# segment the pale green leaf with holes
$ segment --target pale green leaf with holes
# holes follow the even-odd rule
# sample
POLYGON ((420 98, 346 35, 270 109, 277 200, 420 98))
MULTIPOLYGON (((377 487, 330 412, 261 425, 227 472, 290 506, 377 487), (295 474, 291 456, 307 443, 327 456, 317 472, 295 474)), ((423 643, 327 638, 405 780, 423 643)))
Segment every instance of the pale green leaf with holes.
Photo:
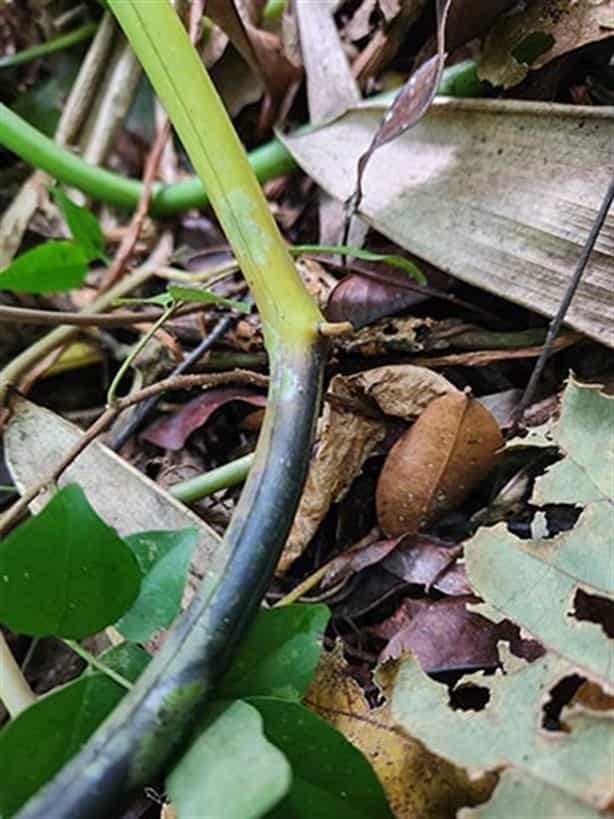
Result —
POLYGON ((605 807, 614 796, 614 781, 611 775, 612 730, 610 718, 600 713, 583 710, 577 706, 563 709, 561 720, 566 730, 549 731, 545 729, 543 708, 553 687, 562 679, 574 673, 574 667, 561 658, 548 654, 529 665, 503 650, 502 655, 505 672, 488 675, 481 673, 464 676, 455 686, 457 691, 470 684, 486 690, 488 701, 480 711, 453 710, 450 706, 448 687, 427 677, 413 657, 402 663, 395 683, 392 701, 392 716, 407 732, 424 743, 429 750, 473 771, 491 770, 511 766, 536 780, 540 786, 549 785, 571 798, 598 809, 605 807))

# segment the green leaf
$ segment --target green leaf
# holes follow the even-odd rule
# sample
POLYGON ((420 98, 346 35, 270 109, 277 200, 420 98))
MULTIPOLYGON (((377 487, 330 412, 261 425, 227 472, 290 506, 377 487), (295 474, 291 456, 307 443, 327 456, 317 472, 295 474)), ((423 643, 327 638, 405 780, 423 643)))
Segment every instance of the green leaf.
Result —
POLYGON ((44 293, 66 291, 82 285, 88 270, 88 259, 82 247, 71 241, 61 240, 46 242, 20 255, 6 268, 0 272, 0 290, 8 290, 31 293, 44 293))
POLYGON ((340 733, 327 722, 302 705, 268 697, 255 697, 247 700, 262 716, 266 737, 286 756, 292 767, 292 786, 286 798, 268 815, 270 819, 314 819, 393 819, 382 787, 367 759, 340 733))
POLYGON ((54 200, 62 212, 74 239, 81 246, 89 262, 98 259, 105 260, 105 240, 100 226, 95 216, 88 208, 76 204, 68 197, 60 187, 54 186, 51 190, 54 200))
POLYGON ((141 576, 136 559, 126 543, 97 516, 79 485, 71 484, 57 492, 41 512, 14 530, 0 545, 0 621, 14 631, 38 637, 55 636, 77 639, 94 634, 115 621, 131 606, 139 592, 141 576))
POLYGON ((258 710, 245 702, 237 701, 230 703, 214 703, 210 708, 204 729, 167 778, 167 789, 180 817, 205 816, 217 819, 257 819, 265 815, 289 790, 291 779, 290 766, 282 753, 266 739, 262 729, 262 721, 258 710))
MULTIPOLYGON (((143 649, 134 643, 127 641, 110 648, 98 655, 98 659, 102 662, 109 668, 119 674, 126 679, 134 683, 145 669, 151 660, 151 656, 143 649)), ((93 670, 90 673, 98 673, 93 670)))
POLYGON ((237 655, 216 689, 216 696, 226 699, 251 696, 269 696, 298 701, 304 696, 319 660, 322 636, 330 616, 327 606, 298 604, 269 609, 261 609, 242 641, 237 655))
POLYGON ((241 312, 249 313, 251 309, 250 305, 246 302, 241 302, 221 297, 209 291, 186 287, 178 286, 168 286, 168 292, 174 299, 191 302, 196 302, 216 304, 228 307, 241 312))
POLYGON ((365 261, 371 261, 387 264, 402 270, 415 280, 419 284, 423 285, 427 284, 426 277, 415 264, 401 256, 394 254, 382 254, 347 245, 329 245, 308 244, 293 246, 289 248, 292 255, 300 255, 304 253, 325 253, 348 256, 365 261))
POLYGON ((116 624, 117 629, 128 639, 137 642, 146 642, 158 630, 169 626, 179 611, 184 587, 193 551, 198 543, 198 533, 194 528, 175 531, 159 531, 138 533, 125 538, 126 543, 130 546, 138 562, 143 578, 139 595, 133 606, 116 624))
POLYGON ((73 756, 125 694, 125 690, 103 674, 98 672, 85 675, 75 681, 44 696, 6 725, 0 732, 0 758, 2 762, 2 773, 0 777, 0 817, 11 816, 35 792, 58 771, 69 758, 73 756))

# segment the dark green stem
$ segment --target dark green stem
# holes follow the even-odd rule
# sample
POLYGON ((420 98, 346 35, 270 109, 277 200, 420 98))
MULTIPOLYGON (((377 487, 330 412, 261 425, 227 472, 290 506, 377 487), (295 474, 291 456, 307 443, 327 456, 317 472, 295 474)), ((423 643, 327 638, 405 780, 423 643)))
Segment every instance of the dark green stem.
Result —
POLYGON ((263 427, 257 457, 221 549, 194 600, 138 682, 76 757, 18 813, 18 819, 74 819, 80 817, 107 819, 115 813, 119 793, 143 787, 176 757, 198 720, 203 700, 225 669, 239 638, 260 604, 292 523, 307 469, 312 435, 320 393, 325 351, 323 342, 316 342, 309 349, 287 349, 276 359, 270 391, 270 412, 263 427))

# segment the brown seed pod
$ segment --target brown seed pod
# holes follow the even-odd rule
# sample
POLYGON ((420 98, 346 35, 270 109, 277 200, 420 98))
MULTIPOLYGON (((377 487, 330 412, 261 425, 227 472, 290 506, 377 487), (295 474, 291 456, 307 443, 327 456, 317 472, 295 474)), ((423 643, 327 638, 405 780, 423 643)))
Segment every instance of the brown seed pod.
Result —
POLYGON ((396 443, 389 452, 380 475, 376 491, 376 506, 379 525, 388 537, 417 532, 460 504, 471 491, 499 461, 503 438, 495 418, 480 402, 460 392, 447 394, 430 402, 414 424, 396 443))

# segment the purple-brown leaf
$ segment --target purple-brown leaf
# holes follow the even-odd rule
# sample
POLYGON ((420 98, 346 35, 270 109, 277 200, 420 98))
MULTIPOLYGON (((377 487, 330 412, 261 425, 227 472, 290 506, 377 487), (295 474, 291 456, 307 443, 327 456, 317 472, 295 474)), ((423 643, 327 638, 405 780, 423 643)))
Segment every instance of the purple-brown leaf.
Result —
POLYGON ((160 447, 174 451, 182 449, 190 434, 200 427, 204 425, 215 411, 229 402, 238 401, 258 407, 266 406, 266 396, 257 393, 245 388, 222 387, 208 390, 169 416, 153 423, 142 435, 143 439, 160 447))

